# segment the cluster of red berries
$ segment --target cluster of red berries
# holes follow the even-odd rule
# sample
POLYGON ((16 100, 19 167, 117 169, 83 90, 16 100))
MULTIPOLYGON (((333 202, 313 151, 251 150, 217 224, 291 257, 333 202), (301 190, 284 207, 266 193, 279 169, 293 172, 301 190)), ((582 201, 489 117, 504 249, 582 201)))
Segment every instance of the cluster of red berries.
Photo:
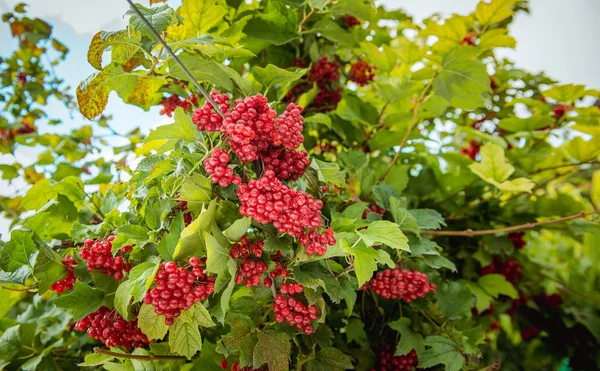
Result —
POLYGON ((276 149, 278 150, 273 150, 263 155, 263 160, 266 170, 272 170, 278 179, 283 180, 289 179, 296 180, 303 175, 305 169, 309 164, 308 153, 305 151, 286 151, 282 149, 276 149))
POLYGON ((562 302, 561 296, 555 293, 550 295, 544 294, 535 296, 534 299, 538 304, 539 305, 544 307, 552 311, 553 311, 557 310, 560 306, 562 302))
MULTIPOLYGON (((202 107, 194 110, 192 121, 201 131, 215 132, 220 130, 223 120, 223 119, 214 109, 210 102, 206 101, 202 107)), ((230 96, 219 92, 213 89, 210 94, 211 99, 217 104, 219 105, 221 112, 227 112, 230 107, 230 96)))
POLYGON ((491 264, 481 269, 481 275, 483 275, 495 273, 503 275, 507 280, 513 284, 517 284, 521 280, 523 276, 522 270, 518 262, 513 257, 503 262, 501 262, 496 256, 491 264))
POLYGON ((333 229, 327 227, 325 233, 321 233, 316 230, 312 230, 308 232, 300 237, 300 243, 304 246, 306 251, 308 255, 317 254, 323 256, 327 250, 327 246, 331 246, 335 245, 336 241, 333 229))
POLYGON ((394 350, 390 344, 386 344, 377 352, 377 366, 369 370, 372 371, 411 371, 418 363, 417 353, 413 350, 406 355, 400 356, 394 356, 394 350))
POLYGON ((529 300, 529 298, 525 296, 520 296, 519 298, 515 299, 512 303, 511 307, 507 310, 507 312, 510 316, 514 316, 519 310, 522 306, 526 305, 529 300))
POLYGON ((526 327, 521 331, 521 335, 523 340, 526 341, 538 335, 540 330, 535 327, 526 327))
MULTIPOLYGON (((262 256, 263 253, 264 241, 259 241, 255 243, 250 243, 245 235, 243 236, 239 242, 233 245, 230 251, 230 256, 234 259, 244 259, 241 263, 236 276, 235 281, 236 284, 243 284, 247 287, 258 286, 261 277, 264 272, 267 271, 268 267, 263 261, 259 260, 262 256)), ((264 286, 267 286, 268 281, 266 281, 264 286)))
MULTIPOLYGON (((284 278, 284 279, 288 277, 289 273, 287 266, 283 261, 284 257, 282 253, 278 249, 277 253, 271 256, 271 261, 275 262, 275 267, 269 274, 271 278, 275 278, 280 276, 284 278)), ((265 286, 270 287, 270 285, 265 284, 265 286)))
POLYGON ((558 119, 562 117, 563 117, 566 112, 566 108, 564 105, 560 104, 559 104, 554 107, 552 112, 552 116, 554 119, 558 119))
POLYGON ((349 15, 345 16, 344 16, 343 20, 345 24, 348 28, 352 28, 361 24, 360 20, 353 16, 349 15))
POLYGON ((226 150, 221 148, 214 148, 211 156, 205 159, 203 163, 206 173, 210 175, 213 183, 217 183, 222 187, 226 187, 230 184, 233 183, 237 185, 241 184, 241 177, 234 174, 233 169, 228 167, 230 159, 230 157, 226 150))
POLYGON ((294 298, 292 295, 302 293, 304 288, 301 285, 292 283, 286 284, 284 283, 280 285, 280 292, 282 293, 276 295, 273 307, 275 314, 275 321, 279 323, 282 322, 286 322, 300 330, 301 330, 307 335, 312 334, 314 330, 310 322, 318 319, 318 310, 316 305, 309 306, 294 298))
POLYGON ((170 326, 176 317, 180 316, 182 310, 186 310, 193 306, 195 302, 206 300, 208 296, 214 293, 214 286, 215 278, 207 276, 202 267, 200 267, 201 260, 194 256, 189 259, 188 263, 191 271, 184 267, 178 267, 175 262, 162 262, 154 278, 155 287, 148 291, 144 297, 144 303, 154 305, 156 314, 165 316, 165 323, 170 326))
POLYGON ((175 95, 173 95, 163 100, 162 104, 162 108, 159 113, 162 115, 167 115, 168 117, 172 117, 173 113, 177 107, 182 107, 186 111, 192 107, 198 105, 197 98, 195 95, 191 95, 189 99, 183 99, 175 95))
POLYGON ((525 232, 512 232, 514 233, 510 233, 507 237, 511 241, 515 248, 520 250, 521 249, 526 245, 526 243, 523 238, 525 234, 525 232))
POLYGON ((349 74, 350 80, 356 83, 361 86, 364 86, 368 84, 368 82, 373 80, 375 76, 374 70, 374 66, 369 65, 365 60, 360 60, 352 64, 349 74))
MULTIPOLYGON (((280 233, 284 233, 297 238, 305 238, 307 242, 313 242, 315 235, 310 231, 322 227, 321 210, 324 203, 320 200, 316 200, 309 194, 303 191, 298 191, 288 188, 277 179, 274 172, 269 170, 263 177, 257 180, 250 180, 248 184, 242 184, 236 191, 241 204, 240 209, 241 214, 250 217, 263 224, 272 224, 280 233), (305 230, 309 230, 310 237, 305 237, 305 230)), ((335 240, 332 236, 333 232, 326 232, 328 244, 335 244, 335 240)), ((319 248, 319 253, 324 253, 319 248)))
POLYGON ((306 81, 303 81, 291 88, 282 100, 284 102, 289 104, 290 103, 296 103, 299 97, 304 93, 310 90, 312 86, 312 84, 306 81))
POLYGON ((339 63, 334 61, 330 62, 327 57, 323 57, 313 65, 310 71, 309 80, 317 83, 317 86, 322 89, 326 87, 329 84, 337 83, 340 78, 339 66, 340 67, 339 63))
POLYGON ((137 320, 130 321, 126 320, 114 309, 112 309, 102 306, 95 312, 76 322, 75 327, 76 331, 86 331, 90 337, 101 341, 108 347, 117 346, 122 346, 129 350, 133 347, 136 348, 144 347, 149 344, 149 340, 137 325, 137 320))
POLYGON ((437 288, 434 283, 430 283, 427 275, 417 271, 411 271, 397 267, 391 269, 387 269, 376 274, 374 278, 370 280, 368 284, 373 292, 387 299, 401 299, 408 303, 420 298, 425 297, 428 292, 435 292, 437 288))
POLYGON ((471 46, 475 45, 475 44, 477 37, 476 33, 469 33, 465 35, 461 41, 461 45, 471 46))
POLYGON ((24 123, 22 123, 22 126, 18 129, 16 129, 0 128, 0 140, 4 140, 6 139, 11 140, 15 138, 16 136, 30 134, 36 132, 36 128, 32 125, 24 123))
POLYGON ((470 140, 469 147, 467 148, 463 148, 459 151, 463 154, 464 154, 473 160, 475 160, 477 155, 480 151, 480 146, 476 141, 472 140, 471 142, 470 140))
POLYGON ((58 293, 58 294, 62 294, 65 290, 68 291, 72 290, 76 281, 76 278, 74 274, 74 266, 77 265, 77 261, 72 256, 68 256, 62 259, 62 264, 64 265, 68 272, 67 276, 63 279, 59 281, 55 282, 51 285, 50 289, 58 293))
POLYGON ((316 110, 320 112, 328 112, 335 109, 342 98, 341 93, 343 87, 338 87, 336 88, 325 88, 319 91, 319 92, 313 99, 313 104, 316 110))
POLYGON ((192 217, 193 217, 191 212, 186 212, 188 207, 188 205, 187 201, 178 200, 177 202, 178 204, 176 208, 174 208, 174 211, 180 211, 184 212, 184 213, 183 217, 185 226, 188 226, 192 221, 192 217))
MULTIPOLYGON (((123 278, 124 272, 129 272, 131 269, 131 264, 125 262, 122 256, 113 256, 112 251, 112 242, 115 238, 115 236, 111 236, 105 241, 101 240, 95 241, 91 239, 87 239, 84 243, 84 245, 79 254, 81 258, 86 262, 88 271, 91 271, 95 269, 101 270, 104 274, 112 276, 119 281, 123 278)), ((132 246, 128 245, 120 248, 118 252, 122 254, 126 253, 132 249, 132 246)))
POLYGON ((386 210, 375 204, 373 204, 363 212, 362 217, 362 219, 366 219, 369 214, 371 213, 375 213, 379 216, 382 217, 385 213, 386 210))

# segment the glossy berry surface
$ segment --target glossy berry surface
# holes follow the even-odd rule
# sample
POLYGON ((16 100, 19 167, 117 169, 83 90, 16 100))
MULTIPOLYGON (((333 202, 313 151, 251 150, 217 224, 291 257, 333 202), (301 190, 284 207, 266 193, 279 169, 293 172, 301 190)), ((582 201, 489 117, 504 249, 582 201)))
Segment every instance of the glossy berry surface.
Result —
POLYGON ((62 260, 62 264, 64 265, 68 272, 66 277, 59 281, 55 282, 51 285, 50 289, 60 294, 64 292, 64 291, 68 291, 72 290, 76 281, 76 278, 74 274, 74 266, 78 264, 75 259, 71 256, 67 256, 62 260))
MULTIPOLYGON (((192 119, 193 123, 197 126, 200 131, 214 132, 220 130, 223 119, 214 109, 210 102, 206 101, 202 107, 194 110, 192 119)), ((220 110, 224 113, 228 111, 230 107, 230 96, 219 92, 213 89, 210 94, 211 99, 219 106, 220 110)))
POLYGON ((369 281, 369 286, 373 292, 387 299, 401 299, 408 303, 420 298, 425 297, 427 293, 436 291, 436 285, 429 282, 428 276, 420 272, 397 268, 387 269, 376 274, 374 278, 369 281))
POLYGON ((149 343, 147 336, 141 331, 137 324, 137 320, 130 321, 126 320, 114 309, 110 309, 103 306, 93 313, 76 322, 75 327, 76 331, 86 331, 91 338, 102 341, 107 347, 120 346, 124 347, 128 350, 132 348, 146 347, 149 343))
POLYGON ((267 271, 268 265, 259 259, 262 257, 264 243, 262 240, 255 243, 250 243, 245 235, 241 238, 240 242, 233 245, 230 251, 230 255, 233 259, 240 260, 239 267, 235 280, 236 284, 243 284, 247 287, 259 286, 262 274, 267 271))
POLYGON ((241 184, 241 179, 239 176, 235 175, 233 169, 228 166, 229 165, 230 157, 226 150, 221 148, 214 148, 211 156, 205 159, 203 163, 206 173, 211 176, 211 180, 213 183, 217 183, 222 187, 226 187, 230 184, 241 184))
MULTIPOLYGON (((106 240, 99 240, 95 241, 90 239, 86 240, 79 254, 81 258, 86 262, 88 271, 99 270, 106 274, 114 277, 115 279, 120 280, 123 278, 124 272, 129 272, 131 265, 125 261, 122 255, 113 256, 112 251, 112 241, 114 241, 115 236, 111 236, 106 240)), ((131 246, 125 246, 118 250, 118 254, 126 254, 131 248, 131 246)))
POLYGON ((303 292, 303 287, 298 284, 291 283, 289 284, 281 284, 280 289, 280 294, 277 294, 273 305, 273 309, 275 313, 275 321, 279 323, 282 322, 286 322, 291 325, 304 332, 304 334, 309 335, 313 333, 314 329, 311 323, 319 318, 318 311, 316 305, 309 306, 301 301, 295 298, 294 295, 299 294, 303 292))
POLYGON ((376 367, 370 369, 370 371, 409 371, 418 365, 418 358, 416 352, 413 350, 408 354, 401 356, 394 356, 395 351, 390 344, 385 344, 377 353, 376 367))

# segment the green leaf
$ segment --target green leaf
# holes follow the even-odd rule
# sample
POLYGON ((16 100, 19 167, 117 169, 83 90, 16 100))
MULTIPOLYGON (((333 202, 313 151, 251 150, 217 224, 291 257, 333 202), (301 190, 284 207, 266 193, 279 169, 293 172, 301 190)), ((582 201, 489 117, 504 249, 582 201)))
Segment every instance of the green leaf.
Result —
POLYGON ((510 164, 508 162, 505 157, 504 151, 501 147, 492 143, 488 143, 480 148, 480 153, 482 157, 482 163, 474 163, 468 166, 477 176, 489 183, 496 184, 504 182, 511 176, 514 171, 514 167, 510 164))
MULTIPOLYGON (((177 16, 174 10, 169 5, 165 5, 149 8, 147 8, 139 4, 134 4, 140 11, 144 17, 159 34, 167 30, 170 25, 177 22, 177 16)), ((129 9, 125 14, 131 16, 129 20, 130 25, 132 25, 135 30, 140 32, 143 35, 149 37, 154 40, 155 38, 151 30, 141 18, 137 14, 133 9, 129 9)))
POLYGON ((88 285, 80 280, 77 280, 74 287, 73 291, 67 294, 64 294, 55 300, 55 305, 60 308, 71 309, 73 310, 73 314, 74 320, 78 320, 97 310, 104 305, 104 300, 105 294, 102 290, 88 286, 88 285))
POLYGON ((257 342, 253 354, 253 368, 258 369, 265 364, 267 364, 270 371, 285 371, 289 370, 289 362, 291 347, 291 339, 284 333, 260 332, 257 335, 257 342))
POLYGON ((500 28, 496 29, 492 29, 487 31, 482 35, 480 37, 478 47, 483 50, 496 48, 500 47, 515 48, 516 46, 516 40, 512 36, 508 35, 508 30, 504 28, 500 28))
POLYGON ((404 317, 393 322, 389 322, 389 326, 400 334, 400 339, 397 345, 394 355, 399 356, 405 355, 414 350, 420 355, 424 349, 424 344, 423 337, 420 333, 416 332, 411 329, 411 319, 404 317))
POLYGON ((160 257, 164 260, 170 261, 175 260, 173 256, 182 231, 183 231, 184 227, 183 213, 179 211, 174 217, 171 223, 170 228, 168 233, 163 236, 157 247, 160 257))
POLYGON ((255 38, 269 42, 275 45, 284 45, 297 38, 298 38, 296 27, 297 22, 296 15, 291 8, 288 9, 283 3, 271 1, 267 5, 267 12, 259 15, 251 19, 246 25, 243 30, 244 33, 255 38))
POLYGON ((558 85, 551 88, 543 92, 543 96, 547 98, 553 99, 560 103, 573 103, 577 99, 582 97, 586 95, 587 91, 584 85, 567 84, 563 85, 558 85))
POLYGON ((145 140, 145 143, 157 140, 163 140, 167 142, 162 146, 166 149, 164 151, 172 149, 177 141, 182 140, 188 142, 197 140, 200 136, 200 134, 195 126, 194 126, 189 117, 179 106, 175 111, 175 123, 166 125, 162 125, 151 131, 145 140))
POLYGON ((156 315, 154 306, 149 304, 143 303, 138 314, 138 325, 142 332, 151 340, 158 340, 163 339, 168 331, 170 327, 165 324, 165 317, 162 315, 156 315))
POLYGON ((249 228, 251 224, 251 219, 247 217, 242 217, 244 218, 237 219, 233 224, 223 231, 223 234, 231 241, 238 241, 247 233, 249 228))
POLYGON ((475 298, 469 289, 463 285, 457 282, 449 282, 451 283, 444 284, 439 287, 436 293, 438 300, 439 311, 449 320, 455 320, 470 316, 470 310, 475 304, 475 298))
POLYGON ((18 229, 11 231, 11 238, 9 242, 7 242, 0 254, 0 268, 5 271, 9 272, 13 272, 23 266, 26 266, 32 268, 34 264, 38 249, 34 240, 34 236, 32 232, 27 230, 18 229))
POLYGON ((325 162, 319 160, 314 157, 310 166, 317 171, 318 179, 323 182, 333 184, 339 187, 343 187, 345 184, 345 172, 341 171, 339 165, 335 163, 325 162))
POLYGON ((174 258, 179 260, 187 258, 198 253, 198 251, 203 251, 205 248, 205 241, 202 234, 209 229, 215 217, 216 207, 216 200, 212 200, 207 209, 204 209, 196 219, 182 231, 181 235, 174 252, 174 258))
POLYGON ((252 67, 252 73, 255 79, 263 85, 264 89, 268 89, 276 85, 283 87, 284 86, 300 79, 305 74, 306 70, 302 69, 297 69, 293 72, 278 67, 272 64, 269 64, 264 68, 257 66, 252 67))
POLYGON ((179 318, 183 321, 193 325, 204 327, 213 327, 217 325, 213 322, 209 312, 206 309, 201 303, 196 303, 194 306, 187 310, 181 312, 181 314, 179 318))
POLYGON ((346 15, 352 15, 360 19, 365 20, 371 20, 376 14, 376 10, 373 5, 373 1, 355 0, 346 0, 334 3, 331 9, 332 15, 338 17, 342 17, 346 15))
POLYGON ((515 6, 518 0, 493 0, 488 3, 481 1, 477 6, 475 13, 475 18, 481 25, 486 26, 500 22, 514 15, 513 6, 515 6))
POLYGON ((369 224, 368 228, 365 230, 357 230, 356 232, 363 240, 368 247, 378 244, 384 244, 389 246, 394 249, 398 249, 406 251, 410 251, 408 244, 408 238, 403 234, 398 225, 389 221, 381 220, 383 221, 375 221, 369 224))
POLYGON ((435 210, 431 209, 413 209, 408 212, 414 217, 417 222, 419 228, 423 230, 436 230, 441 229, 442 226, 446 226, 444 219, 440 213, 435 210))
POLYGON ((178 40, 182 40, 196 37, 207 32, 219 23, 228 12, 217 0, 204 0, 200 1, 190 0, 184 0, 181 7, 177 11, 183 20, 182 24, 172 26, 168 31, 168 35, 177 35, 178 40))
POLYGON ((119 234, 124 234, 128 240, 132 240, 137 242, 142 243, 147 241, 149 237, 148 233, 149 233, 148 229, 142 226, 138 225, 129 224, 125 224, 117 228, 115 232, 119 234))
POLYGON ((250 318, 244 315, 237 313, 231 313, 227 318, 227 322, 231 327, 231 332, 222 338, 222 351, 218 351, 221 353, 228 354, 240 354, 240 363, 242 367, 253 365, 253 354, 257 341, 257 337, 255 333, 256 327, 250 318))
POLYGON ((499 274, 488 274, 479 278, 478 283, 485 291, 495 298, 500 295, 504 295, 508 296, 513 299, 519 298, 519 295, 515 288, 511 283, 507 281, 505 277, 499 274))
POLYGON ((512 117, 508 117, 501 119, 498 125, 501 129, 512 132, 527 131, 531 131, 548 127, 550 127, 554 124, 554 120, 551 116, 547 115, 538 114, 527 118, 512 117))
MULTIPOLYGON (((399 203, 401 201, 395 188, 389 185, 385 184, 379 184, 372 187, 373 194, 375 198, 377 205, 387 210, 392 211, 391 202, 392 197, 396 199, 399 203)), ((406 208, 406 205, 401 206, 406 208)))
MULTIPOLYGON (((231 79, 226 71, 227 67, 221 65, 214 61, 206 59, 202 59, 196 55, 183 54, 178 57, 187 68, 195 79, 202 82, 207 82, 216 86, 221 87, 228 91, 233 90, 233 84, 231 79)), ((175 61, 171 59, 168 63, 170 75, 178 79, 186 81, 189 79, 185 73, 175 61)))
POLYGON ((21 338, 20 325, 16 325, 5 330, 0 339, 0 368, 4 369, 7 365, 11 363, 16 357, 18 355, 21 348, 21 338))
POLYGON ((419 357, 419 368, 429 368, 441 364, 445 365, 445 371, 458 371, 462 369, 464 361, 464 357, 460 352, 457 345, 452 340, 439 336, 430 336, 425 339, 425 346, 430 347, 430 348, 424 351, 419 357))
POLYGON ((133 267, 129 273, 129 279, 126 281, 120 284, 116 291, 114 301, 116 310, 124 317, 128 318, 128 309, 131 305, 131 301, 133 298, 133 303, 140 301, 151 285, 155 274, 158 269, 158 262, 145 262, 133 267))
POLYGON ((0 171, 2 174, 2 179, 6 180, 10 180, 18 177, 19 176, 18 169, 17 165, 9 165, 1 164, 0 167, 0 171))
POLYGON ((354 267, 357 280, 357 287, 360 287, 372 278, 373 274, 377 269, 377 264, 378 262, 383 264, 394 265, 386 252, 382 250, 376 250, 372 248, 365 247, 362 243, 355 247, 350 247, 346 239, 344 237, 339 243, 346 253, 353 255, 354 259, 354 267))
POLYGON ((423 256, 425 263, 430 267, 434 269, 439 269, 443 267, 452 270, 453 272, 457 272, 457 269, 454 263, 442 256, 426 255, 424 256, 423 256))
POLYGON ((315 23, 310 30, 310 32, 315 33, 319 33, 323 37, 335 43, 341 44, 345 46, 351 46, 355 44, 355 40, 351 34, 345 30, 335 22, 328 18, 323 18, 315 23))
POLYGON ((390 209, 395 222, 398 224, 402 232, 411 232, 417 236, 420 236, 420 230, 417 221, 414 217, 409 211, 404 208, 400 207, 400 202, 398 198, 392 196, 390 199, 390 209))
POLYGON ((177 354, 185 356, 187 359, 191 359, 202 347, 202 340, 198 326, 187 323, 178 318, 177 318, 171 327, 169 333, 169 340, 168 340, 171 351, 177 354))
POLYGON ((40 246, 40 249, 36 259, 33 275, 38 279, 38 293, 41 295, 47 291, 54 282, 61 280, 66 277, 67 271, 62 263, 62 257, 44 244, 40 246))
POLYGON ((598 170, 593 173, 592 178, 590 194, 591 199, 593 203, 596 207, 597 209, 600 208, 600 170, 599 172, 598 170))
POLYGON ((470 109, 474 109, 483 106, 485 102, 485 94, 491 93, 490 82, 485 65, 477 59, 478 51, 476 48, 468 47, 456 47, 449 52, 442 60, 442 67, 437 77, 433 83, 433 89, 435 93, 443 97, 453 106, 457 108, 470 109))
POLYGON ((318 113, 311 116, 305 118, 305 123, 315 123, 324 125, 328 128, 331 129, 331 118, 327 115, 323 113, 318 113))
POLYGON ((302 369, 305 371, 341 371, 351 369, 355 369, 352 362, 353 358, 340 350, 332 347, 322 348, 317 354, 315 358, 306 363, 302 369))
POLYGON ((321 10, 323 10, 328 3, 329 3, 329 0, 308 0, 308 4, 311 8, 321 10))
POLYGON ((99 366, 104 364, 109 361, 113 360, 115 357, 110 355, 98 353, 89 353, 85 355, 84 362, 76 365, 83 367, 88 367, 99 366))
POLYGON ((188 204, 194 205, 207 202, 211 200, 212 186, 210 179, 198 173, 194 173, 192 176, 187 178, 182 185, 180 191, 180 199, 188 201, 188 204))

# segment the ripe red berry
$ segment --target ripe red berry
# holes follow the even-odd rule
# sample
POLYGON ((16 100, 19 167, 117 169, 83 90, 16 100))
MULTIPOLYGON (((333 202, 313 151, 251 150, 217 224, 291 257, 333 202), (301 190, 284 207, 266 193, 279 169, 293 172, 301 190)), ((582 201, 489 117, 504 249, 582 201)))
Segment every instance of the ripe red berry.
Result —
POLYGON ((473 46, 474 45, 477 38, 477 35, 474 33, 468 33, 468 34, 464 36, 461 42, 461 45, 473 46))
POLYGON ((298 284, 291 283, 287 284, 285 283, 280 285, 280 294, 276 295, 273 307, 276 322, 286 322, 300 330, 302 330, 306 335, 310 335, 314 329, 310 323, 317 320, 319 317, 316 305, 309 306, 298 299, 295 298, 291 295, 299 294, 303 291, 303 287, 298 284))
MULTIPOLYGON (((214 109, 210 102, 206 101, 204 105, 200 108, 195 109, 192 118, 193 123, 197 126, 200 131, 214 132, 220 130, 223 119, 214 109)), ((225 113, 230 109, 230 99, 229 95, 221 93, 213 89, 210 94, 211 99, 217 104, 222 112, 225 113)))
POLYGON ((513 257, 503 262, 500 261, 496 256, 491 264, 481 269, 481 275, 496 273, 503 275, 506 279, 508 281, 515 285, 522 279, 523 275, 522 270, 518 262, 513 257))
POLYGON ((177 107, 182 107, 186 111, 192 107, 193 105, 197 105, 197 98, 193 95, 188 99, 183 99, 175 95, 173 95, 163 100, 162 104, 163 108, 159 113, 162 115, 166 115, 171 118, 173 113, 177 107))
POLYGON ((269 268, 264 262, 260 260, 263 250, 264 242, 260 241, 252 245, 245 235, 240 241, 240 242, 233 245, 230 251, 230 256, 234 259, 243 259, 240 264, 235 280, 236 284, 240 284, 244 283, 247 287, 257 286, 263 273, 269 268))
POLYGON ((521 331, 521 335, 524 341, 526 341, 538 335, 540 330, 534 327, 526 327, 521 331))
POLYGON ((521 249, 526 245, 526 243, 523 238, 525 234, 525 232, 513 232, 508 235, 508 239, 512 242, 515 248, 520 250, 521 249))
MULTIPOLYGON (((112 251, 112 242, 116 236, 111 236, 105 241, 100 240, 94 241, 90 239, 86 240, 79 254, 80 257, 86 262, 88 271, 96 269, 100 270, 105 274, 112 276, 116 279, 119 280, 123 278, 123 272, 130 271, 131 267, 124 259, 122 255, 113 256, 112 251)), ((125 246, 118 251, 121 255, 131 250, 132 246, 125 246)))
POLYGON ((360 19, 359 21, 356 17, 349 15, 345 16, 344 16, 343 20, 346 25, 348 28, 352 28, 361 24, 360 19))
POLYGON ((377 367, 371 369, 370 371, 411 371, 418 363, 418 358, 416 352, 413 350, 406 355, 400 356, 394 356, 394 350, 391 345, 385 344, 377 353, 377 367))
POLYGON ((188 264, 193 268, 198 267, 199 263, 200 265, 200 259, 196 256, 194 256, 189 259, 188 264))
POLYGON ((282 181, 287 179, 296 180, 304 174, 304 170, 310 163, 307 151, 287 151, 283 149, 275 149, 277 150, 272 150, 262 155, 262 157, 266 170, 270 170, 274 172, 277 178, 282 181))
POLYGON ((226 370, 228 367, 228 363, 226 359, 223 359, 220 364, 220 367, 224 370, 226 370))
POLYGON ((368 285, 373 292, 387 299, 401 299, 408 303, 420 298, 426 297, 427 292, 436 292, 436 285, 429 282, 428 276, 420 272, 397 268, 389 269, 378 272, 373 279, 370 280, 368 285))
POLYGON ((361 86, 367 85, 369 81, 373 80, 375 76, 374 72, 374 66, 369 65, 366 61, 361 60, 352 64, 349 74, 350 80, 356 83, 361 86))
POLYGON ((134 347, 138 348, 147 346, 150 342, 146 335, 140 329, 137 324, 137 319, 132 321, 125 320, 115 309, 109 309, 103 306, 95 312, 76 322, 75 327, 76 331, 85 331, 87 328, 87 334, 92 338, 102 341, 107 347, 118 346, 123 346, 128 350, 134 347))
POLYGON ((475 160, 477 155, 478 154, 480 150, 480 146, 479 145, 476 141, 472 140, 470 143, 468 148, 462 148, 460 152, 466 155, 473 160, 475 160))
MULTIPOLYGON (((165 316, 165 323, 169 325, 173 324, 175 318, 179 316, 182 310, 187 310, 197 302, 206 300, 208 296, 214 293, 214 287, 215 277, 208 277, 204 271, 199 265, 189 270, 184 267, 178 267, 176 263, 172 262, 162 262, 154 278, 155 287, 150 289, 146 294, 143 299, 146 304, 154 305, 156 314, 165 316)), ((198 264, 203 263, 200 259, 198 264)))
POLYGON ((557 104, 553 109, 552 117, 555 119, 558 119, 562 117, 566 113, 566 109, 564 105, 561 104, 557 104))
POLYGON ((67 275, 64 279, 55 282, 51 285, 50 289, 57 292, 58 294, 62 294, 64 291, 68 291, 72 290, 76 281, 76 278, 74 274, 74 266, 77 265, 77 261, 71 256, 66 256, 62 261, 62 263, 68 271, 67 275))
POLYGON ((221 148, 214 148, 211 156, 205 159, 203 163, 206 173, 210 175, 213 183, 217 183, 222 187, 226 187, 230 184, 233 183, 238 185, 241 184, 241 177, 235 175, 232 168, 228 167, 230 159, 230 157, 226 150, 221 148))
POLYGON ((329 62, 327 57, 323 57, 316 63, 312 67, 310 71, 309 80, 317 83, 317 84, 322 90, 327 84, 331 84, 339 81, 340 76, 339 69, 339 62, 329 62))
POLYGON ((327 112, 331 111, 335 109, 342 98, 341 93, 343 87, 338 87, 336 88, 322 88, 317 95, 313 98, 313 105, 317 111, 322 112, 327 112))

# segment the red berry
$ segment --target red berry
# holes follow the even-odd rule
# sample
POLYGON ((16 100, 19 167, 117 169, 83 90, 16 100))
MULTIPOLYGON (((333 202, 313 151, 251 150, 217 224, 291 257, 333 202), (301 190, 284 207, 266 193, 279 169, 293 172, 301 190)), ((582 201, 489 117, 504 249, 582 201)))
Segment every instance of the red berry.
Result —
POLYGON ((353 28, 353 27, 361 24, 360 19, 359 21, 356 17, 349 15, 345 16, 344 16, 343 20, 347 27, 349 28, 353 28))
POLYGON ((361 86, 367 85, 369 81, 372 81, 376 75, 373 72, 374 66, 369 65, 365 60, 360 60, 352 64, 349 74, 350 80, 356 83, 361 86))
POLYGON ((224 370, 226 370, 228 367, 228 363, 226 359, 223 359, 220 364, 220 367, 224 370))
POLYGON ((198 266, 200 262, 200 259, 196 256, 194 256, 189 259, 188 264, 193 268, 198 266))
POLYGON ((140 329, 137 324, 137 319, 132 321, 125 320, 115 309, 109 309, 103 306, 93 313, 76 322, 75 327, 76 331, 83 331, 87 330, 88 335, 92 338, 102 341, 108 347, 117 346, 123 346, 128 350, 134 347, 146 347, 150 342, 146 335, 140 329))
POLYGON ((397 268, 383 270, 377 273, 374 278, 369 281, 369 286, 373 292, 387 299, 401 299, 408 303, 420 298, 426 297, 427 292, 436 292, 436 285, 429 282, 428 276, 420 272, 397 268))

